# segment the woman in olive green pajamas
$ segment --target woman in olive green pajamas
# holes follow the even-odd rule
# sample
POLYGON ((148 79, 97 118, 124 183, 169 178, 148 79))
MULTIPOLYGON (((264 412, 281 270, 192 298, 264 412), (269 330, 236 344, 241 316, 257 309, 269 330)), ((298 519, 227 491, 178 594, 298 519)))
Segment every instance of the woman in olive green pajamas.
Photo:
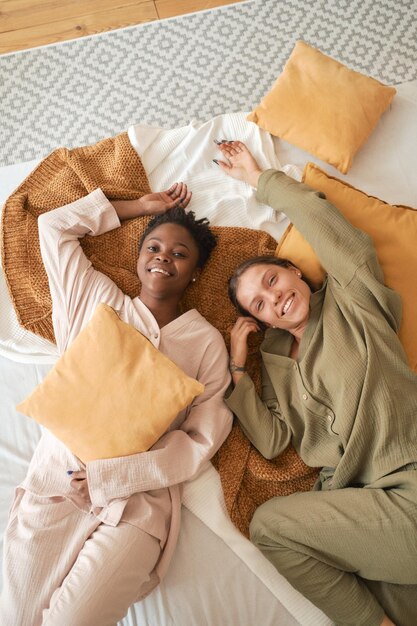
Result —
POLYGON ((275 170, 262 171, 245 145, 235 140, 218 145, 227 160, 218 162, 223 172, 257 187, 257 199, 286 214, 313 247, 328 275, 322 287, 313 293, 297 267, 274 257, 253 258, 240 267, 230 281, 230 296, 241 314, 231 333, 231 366, 234 388, 227 401, 250 440, 266 458, 276 458, 291 442, 307 465, 323 468, 314 491, 275 498, 258 507, 251 524, 251 537, 265 555, 290 582, 340 626, 417 626, 417 377, 410 369, 397 334, 401 316, 400 296, 384 285, 384 279, 370 237, 353 227, 321 194, 275 170), (261 398, 245 370, 248 334, 267 327, 262 347, 263 381, 261 398))

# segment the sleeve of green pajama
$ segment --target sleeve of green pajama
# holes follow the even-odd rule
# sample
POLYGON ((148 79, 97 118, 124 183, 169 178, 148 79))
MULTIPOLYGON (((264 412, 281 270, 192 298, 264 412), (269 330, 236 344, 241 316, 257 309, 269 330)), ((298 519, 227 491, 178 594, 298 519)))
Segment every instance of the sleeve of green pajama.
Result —
POLYGON ((285 213, 300 231, 310 244, 318 256, 323 267, 344 287, 349 283, 359 267, 371 257, 375 256, 375 251, 368 235, 352 226, 344 217, 337 208, 326 200, 324 194, 296 181, 280 171, 274 170, 267 170, 260 176, 257 191, 257 197, 260 202, 267 204, 276 210, 285 213))
POLYGON ((327 201, 324 194, 296 181, 281 171, 273 170, 265 170, 259 178, 257 193, 257 199, 273 208, 286 214, 313 248, 326 272, 344 289, 350 290, 349 296, 353 302, 366 306, 371 299, 377 303, 391 327, 398 331, 401 319, 402 309, 400 296, 384 284, 384 277, 371 238, 364 232, 354 227, 340 212, 334 205, 327 201), (355 287, 350 289, 353 281, 355 287))
POLYGON ((279 406, 273 387, 265 370, 262 377, 262 399, 258 396, 252 379, 246 374, 241 378, 225 402, 238 418, 243 431, 252 443, 265 458, 272 459, 279 455, 289 445, 291 438, 291 432, 285 422, 281 420, 279 406))

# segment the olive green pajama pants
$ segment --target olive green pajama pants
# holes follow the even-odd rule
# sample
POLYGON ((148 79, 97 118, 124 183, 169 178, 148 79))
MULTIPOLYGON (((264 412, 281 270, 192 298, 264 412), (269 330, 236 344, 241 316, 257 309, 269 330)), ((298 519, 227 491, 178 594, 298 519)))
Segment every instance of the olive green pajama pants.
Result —
POLYGON ((403 485, 399 480, 395 489, 369 488, 349 488, 330 491, 315 491, 274 498, 261 505, 256 511, 250 527, 251 539, 280 572, 304 595, 339 626, 380 626, 385 612, 397 626, 417 626, 417 490, 408 484, 407 474, 413 484, 417 477, 415 472, 401 472, 406 477, 403 485))

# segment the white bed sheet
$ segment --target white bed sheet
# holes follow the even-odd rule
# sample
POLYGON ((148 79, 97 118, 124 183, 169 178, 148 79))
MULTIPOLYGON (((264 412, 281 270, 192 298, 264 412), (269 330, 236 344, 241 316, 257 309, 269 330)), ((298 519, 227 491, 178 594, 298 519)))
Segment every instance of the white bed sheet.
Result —
MULTIPOLYGON (((272 593, 225 543, 190 511, 184 508, 182 529, 178 546, 166 579, 145 601, 131 608, 128 615, 122 622, 123 626, 178 626, 199 625, 215 626, 222 624, 249 626, 259 623, 273 626, 276 614, 280 616, 283 626, 295 626, 299 623, 280 603, 272 593)), ((28 463, 40 434, 40 426, 15 412, 14 408, 16 400, 25 396, 34 386, 40 382, 50 366, 15 363, 0 356, 0 385, 2 390, 1 413, 1 439, 0 474, 2 478, 0 492, 0 524, 2 532, 7 522, 7 512, 16 484, 24 478, 28 463)), ((202 488, 208 483, 206 475, 202 488)))
MULTIPOLYGON (((238 532, 227 515, 218 474, 212 465, 208 464, 197 479, 184 485, 182 519, 179 542, 166 577, 157 589, 143 601, 132 606, 120 625, 131 626, 238 626, 274 626, 278 623, 282 626, 324 626, 332 624, 320 611, 293 589, 253 545, 238 532)), ((15 406, 44 378, 51 365, 20 363, 0 356, 0 386, 2 397, 0 408, 1 431, 0 436, 0 559, 3 546, 2 539, 15 486, 23 480, 28 464, 41 433, 41 427, 15 411, 15 406)))
MULTIPOLYGON (((178 546, 166 577, 159 587, 142 602, 134 605, 121 623, 125 626, 219 626, 253 626, 258 623, 267 626, 325 625, 332 623, 319 610, 292 588, 252 544, 237 531, 227 515, 219 477, 212 465, 208 464, 198 478, 183 487, 183 521, 178 546)), ((40 435, 40 427, 15 411, 15 407, 43 378, 57 357, 55 347, 19 326, 2 277, 0 288, 0 393, 4 392, 0 407, 1 432, 0 437, 0 529, 1 537, 7 522, 7 514, 16 485, 24 479, 27 466, 40 435)), ((203 128, 192 124, 181 133, 183 143, 196 134, 199 138, 221 127, 224 133, 236 136, 242 125, 249 128, 248 142, 253 138, 265 166, 279 167, 270 136, 253 125, 245 124, 243 114, 222 116, 203 128)), ((234 182, 226 178, 210 199, 212 222, 219 224, 241 224, 244 207, 239 198, 239 188, 233 188, 234 182), (228 208, 233 209, 233 198, 237 199, 240 210, 222 219, 228 208)), ((39 161, 0 168, 0 205, 39 161)), ((244 225, 253 227, 269 224, 278 239, 289 221, 283 216, 277 218, 269 207, 263 206, 258 216, 253 209, 253 217, 244 225)), ((187 180, 195 193, 193 203, 198 206, 198 186, 204 187, 204 177, 196 166, 187 178, 179 168, 171 174, 175 180, 187 180)), ((147 137, 153 137, 150 155, 158 155, 157 145, 167 145, 155 137, 154 129, 148 129, 147 137)), ((153 173, 152 187, 161 189, 171 184, 157 181, 153 173)), ((248 203, 256 207, 253 192, 248 186, 246 190, 248 203)), ((201 190, 201 208, 197 213, 204 215, 208 205, 201 190)), ((218 155, 213 142, 206 151, 210 159, 218 155)), ((212 183, 219 177, 218 167, 213 164, 212 183)))
MULTIPOLYGON (((199 216, 208 215, 213 224, 234 225, 263 228, 278 238, 288 223, 284 215, 275 217, 268 207, 256 207, 252 189, 232 186, 236 184, 219 172, 212 159, 221 156, 211 138, 246 139, 264 167, 294 164, 302 169, 307 160, 313 160, 330 173, 369 193, 389 202, 417 207, 417 81, 398 86, 397 96, 368 141, 358 154, 348 175, 343 176, 333 168, 283 141, 274 139, 245 120, 245 113, 217 117, 204 124, 194 122, 180 129, 168 130, 135 125, 128 130, 131 141, 141 155, 153 188, 165 188, 176 180, 185 180, 194 191, 193 208, 199 216), (174 167, 167 169, 162 162, 166 158, 174 167)), ((197 479, 184 486, 183 526, 177 550, 166 579, 145 601, 132 607, 122 626, 216 626, 293 625, 317 626, 332 623, 288 584, 259 552, 232 525, 226 513, 217 472, 210 464, 197 479)), ((2 426, 0 436, 0 532, 4 529, 14 486, 22 480, 40 432, 39 426, 15 412, 15 405, 40 382, 56 357, 52 344, 24 331, 18 324, 4 284, 4 277, 0 274, 0 418, 2 426)), ((39 161, 0 168, 0 205, 39 161)), ((288 173, 296 175, 296 170, 289 168, 288 173)))

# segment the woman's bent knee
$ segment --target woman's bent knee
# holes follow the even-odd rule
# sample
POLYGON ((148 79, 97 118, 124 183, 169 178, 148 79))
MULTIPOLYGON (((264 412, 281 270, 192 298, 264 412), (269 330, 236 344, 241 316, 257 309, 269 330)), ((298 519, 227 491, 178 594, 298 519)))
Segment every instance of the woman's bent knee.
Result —
POLYGON ((251 521, 249 528, 250 538, 252 542, 260 548, 266 543, 270 544, 272 538, 274 543, 279 541, 280 531, 280 519, 278 501, 282 499, 278 497, 267 501, 257 508, 251 521))

